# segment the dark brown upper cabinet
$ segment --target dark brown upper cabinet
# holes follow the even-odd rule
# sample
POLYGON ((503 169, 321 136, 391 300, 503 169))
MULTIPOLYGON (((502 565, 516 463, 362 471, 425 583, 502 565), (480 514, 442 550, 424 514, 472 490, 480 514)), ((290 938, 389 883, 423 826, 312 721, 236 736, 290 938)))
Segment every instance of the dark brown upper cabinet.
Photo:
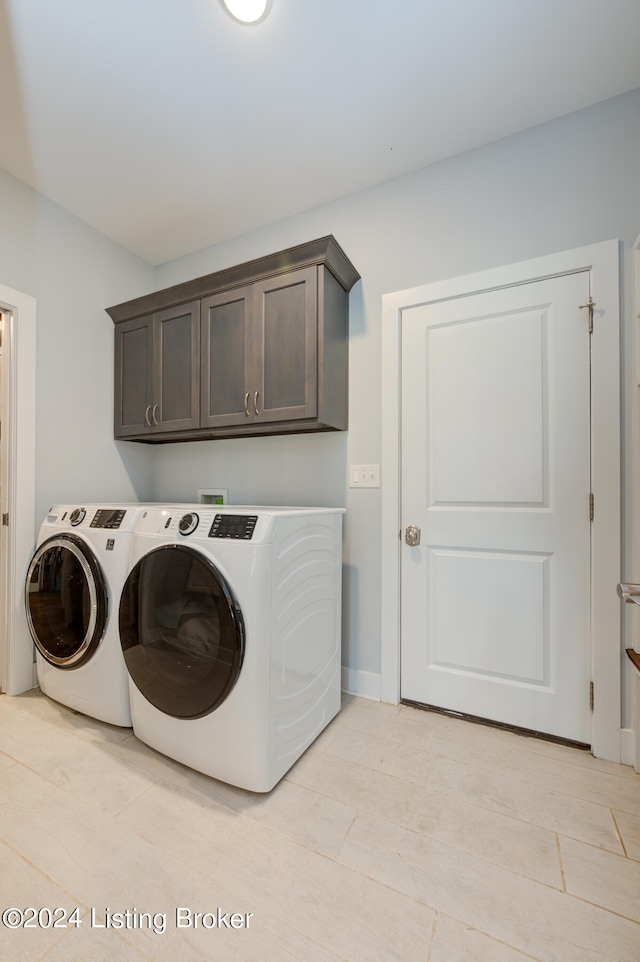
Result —
POLYGON ((115 332, 115 437, 152 440, 154 436, 169 432, 197 429, 199 425, 199 340, 200 336, 199 305, 197 301, 117 324, 115 332))
POLYGON ((107 309, 115 324, 115 438, 155 442, 347 429, 348 333, 348 293, 359 276, 333 237, 329 236, 107 309))

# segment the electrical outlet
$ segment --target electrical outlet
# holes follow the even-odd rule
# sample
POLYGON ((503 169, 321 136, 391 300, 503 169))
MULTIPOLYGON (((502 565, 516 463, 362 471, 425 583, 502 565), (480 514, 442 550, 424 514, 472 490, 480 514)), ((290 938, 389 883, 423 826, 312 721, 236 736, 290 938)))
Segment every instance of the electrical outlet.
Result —
POLYGON ((380 488, 379 471, 379 464, 368 464, 366 465, 350 465, 350 477, 349 486, 352 488, 380 488))
POLYGON ((223 505, 228 503, 228 490, 220 488, 197 488, 197 499, 198 503, 217 505, 223 505))

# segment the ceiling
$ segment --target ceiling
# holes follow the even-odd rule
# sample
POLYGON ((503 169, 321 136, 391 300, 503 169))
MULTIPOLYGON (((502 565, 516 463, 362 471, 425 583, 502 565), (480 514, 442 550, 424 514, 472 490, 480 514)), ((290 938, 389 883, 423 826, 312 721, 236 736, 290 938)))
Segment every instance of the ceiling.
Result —
POLYGON ((269 15, 261 24, 247 27, 229 18, 219 0, 0 0, 0 166, 153 265, 260 227, 640 86, 640 3, 636 0, 299 0, 272 0, 269 15))

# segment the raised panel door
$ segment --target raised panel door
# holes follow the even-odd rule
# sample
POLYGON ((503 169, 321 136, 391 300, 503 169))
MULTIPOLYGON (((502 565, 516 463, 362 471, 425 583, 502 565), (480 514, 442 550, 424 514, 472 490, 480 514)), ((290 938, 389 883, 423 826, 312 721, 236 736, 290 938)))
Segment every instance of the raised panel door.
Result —
POLYGON ((252 402, 254 421, 280 421, 309 419, 317 416, 318 304, 317 268, 312 266, 258 282, 254 285, 254 370, 252 402))
POLYGON ((154 387, 151 414, 152 429, 153 433, 190 429, 199 427, 199 346, 200 342, 199 319, 199 301, 189 303, 165 310, 154 315, 154 387))
POLYGON ((148 316, 127 321, 117 325, 115 331, 115 381, 114 436, 122 438, 150 433, 151 429, 150 415, 152 403, 153 379, 153 316, 148 316))
POLYGON ((250 285, 206 298, 201 303, 201 427, 223 427, 253 422, 253 397, 256 390, 251 381, 252 373, 252 350, 251 346, 253 306, 253 291, 250 285))
POLYGON ((589 680, 590 676, 590 348, 587 324, 580 306, 589 299, 589 275, 587 271, 414 307, 402 313, 402 481, 403 524, 422 528, 421 544, 402 547, 402 698, 582 742, 590 742, 589 680))

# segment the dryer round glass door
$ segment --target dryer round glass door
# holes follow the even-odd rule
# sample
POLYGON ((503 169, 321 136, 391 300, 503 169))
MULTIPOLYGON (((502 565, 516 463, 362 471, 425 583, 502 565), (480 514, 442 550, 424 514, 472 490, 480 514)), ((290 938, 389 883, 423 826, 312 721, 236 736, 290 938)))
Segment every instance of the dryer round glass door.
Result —
POLYGON ((165 545, 148 552, 133 568, 123 588, 119 616, 120 636, 126 665, 133 682, 147 700, 165 714, 181 718, 196 718, 209 714, 222 703, 234 687, 241 669, 244 652, 244 626, 240 609, 222 575, 207 557, 191 547, 179 545, 165 545))
POLYGON ((25 589, 26 614, 31 635, 39 652, 48 662, 62 669, 77 668, 91 657, 103 637, 107 614, 107 590, 104 578, 97 560, 86 543, 74 535, 61 534, 47 539, 37 549, 28 568, 25 589))

